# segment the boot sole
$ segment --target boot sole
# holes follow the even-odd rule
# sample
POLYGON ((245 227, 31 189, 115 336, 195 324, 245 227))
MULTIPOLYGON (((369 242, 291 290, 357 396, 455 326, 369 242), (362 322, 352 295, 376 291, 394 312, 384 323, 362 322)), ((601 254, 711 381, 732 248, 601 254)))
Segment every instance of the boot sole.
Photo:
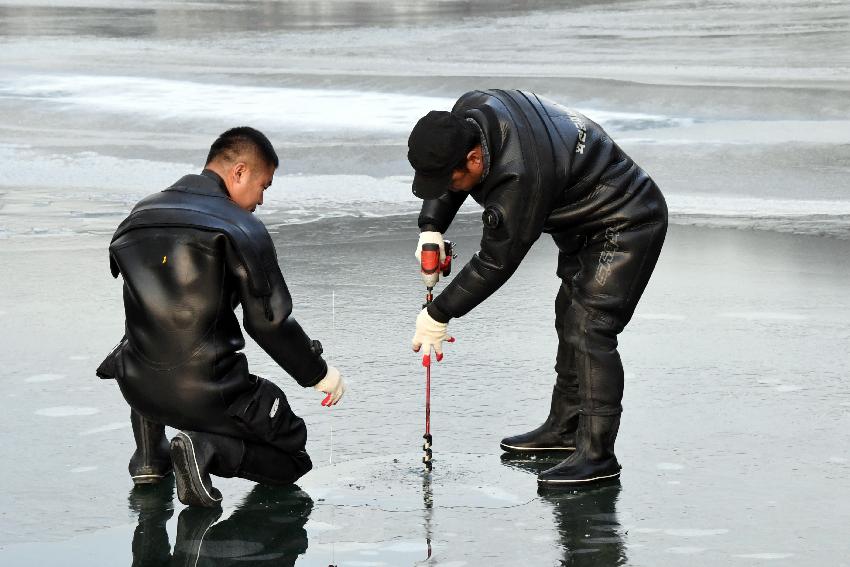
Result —
POLYGON ((180 432, 171 440, 171 450, 177 491, 180 502, 190 506, 213 507, 220 503, 221 497, 217 498, 211 495, 202 481, 191 438, 180 432))
POLYGON ((158 475, 151 474, 145 475, 136 475, 131 477, 134 485, 143 485, 156 484, 160 482, 164 479, 168 477, 174 471, 170 470, 164 474, 158 475))
POLYGON ((601 482, 615 479, 620 477, 620 471, 612 474, 597 476, 586 479, 545 479, 537 478, 538 485, 551 485, 560 486, 583 485, 601 482))
POLYGON ((575 447, 544 447, 540 448, 518 447, 500 443, 500 448, 504 451, 510 453, 564 453, 568 452, 571 453, 575 451, 575 447))

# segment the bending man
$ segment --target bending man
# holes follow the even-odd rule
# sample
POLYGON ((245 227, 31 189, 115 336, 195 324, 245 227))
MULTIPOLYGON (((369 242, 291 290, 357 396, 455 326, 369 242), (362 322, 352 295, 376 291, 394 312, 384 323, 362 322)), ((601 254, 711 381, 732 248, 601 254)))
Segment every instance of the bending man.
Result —
POLYGON ((484 207, 481 249, 454 279, 417 318, 413 350, 434 348, 441 355, 449 321, 469 312, 507 281, 541 233, 551 233, 559 249, 558 274, 563 281, 554 304, 559 344, 555 368, 557 373, 548 419, 534 431, 504 439, 500 445, 507 453, 562 452, 569 455, 562 463, 538 475, 540 485, 591 483, 620 476, 620 466, 613 451, 622 409, 623 370, 617 348, 617 337, 630 319, 658 259, 667 228, 667 209, 663 196, 651 178, 630 159, 597 124, 577 113, 527 91, 488 90, 470 92, 459 98, 451 112, 431 111, 416 124, 409 138, 408 158, 415 171, 413 193, 424 200, 418 222, 421 231, 417 254, 425 242, 443 243, 442 237, 468 194, 484 207))
POLYGON ((263 201, 263 193, 271 184, 279 160, 268 138, 250 127, 229 129, 214 142, 201 175, 186 175, 169 188, 141 200, 119 226, 110 244, 110 264, 113 276, 123 275, 126 336, 97 371, 101 377, 115 377, 130 408, 137 448, 129 464, 130 473, 136 484, 157 482, 174 468, 179 500, 188 505, 217 506, 222 496, 211 484, 210 476, 239 477, 270 484, 291 484, 313 466, 305 450, 307 434, 303 420, 293 413, 282 390, 270 381, 250 374, 243 350, 245 343, 234 310, 241 303, 245 330, 300 386, 315 388, 327 394, 322 405, 335 405, 346 388, 338 371, 323 361, 321 343, 310 339, 292 315, 292 301, 277 261, 276 250, 264 225, 252 213, 263 201), (168 445, 164 433, 165 424, 181 430, 168 445))

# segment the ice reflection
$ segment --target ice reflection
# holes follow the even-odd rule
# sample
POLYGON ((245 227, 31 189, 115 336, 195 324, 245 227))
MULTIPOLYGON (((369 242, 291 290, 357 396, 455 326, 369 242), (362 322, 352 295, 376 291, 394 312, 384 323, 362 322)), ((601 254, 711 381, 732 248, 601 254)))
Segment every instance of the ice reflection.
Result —
MULTIPOLYGON (((623 538, 623 529, 617 517, 616 505, 621 489, 620 481, 617 479, 606 484, 577 490, 548 490, 539 492, 542 500, 551 505, 557 531, 563 551, 563 558, 559 564, 564 567, 609 567, 627 564, 626 543, 623 538)), ((501 457, 503 465, 536 475, 558 463, 558 459, 546 458, 514 458, 506 454, 501 457)))
POLYGON ((138 524, 134 533, 132 545, 133 567, 189 565, 201 566, 208 565, 224 566, 229 565, 252 566, 262 565, 289 566, 294 565, 298 557, 306 552, 308 545, 307 533, 304 527, 313 508, 313 502, 309 495, 296 486, 282 488, 256 485, 227 519, 219 520, 222 512, 219 508, 209 509, 193 507, 184 508, 178 516, 176 540, 172 549, 165 526, 173 514, 174 483, 173 478, 156 486, 134 488, 129 497, 130 508, 138 514, 138 524))

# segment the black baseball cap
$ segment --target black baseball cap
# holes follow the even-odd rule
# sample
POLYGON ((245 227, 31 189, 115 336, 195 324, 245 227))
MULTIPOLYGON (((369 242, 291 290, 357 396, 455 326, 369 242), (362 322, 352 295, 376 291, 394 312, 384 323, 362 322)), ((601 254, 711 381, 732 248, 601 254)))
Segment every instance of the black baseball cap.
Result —
POLYGON ((412 187, 413 194, 422 199, 432 199, 440 197, 450 189, 452 172, 463 160, 477 136, 465 119, 446 111, 431 111, 417 122, 408 139, 408 160, 415 171, 412 187))

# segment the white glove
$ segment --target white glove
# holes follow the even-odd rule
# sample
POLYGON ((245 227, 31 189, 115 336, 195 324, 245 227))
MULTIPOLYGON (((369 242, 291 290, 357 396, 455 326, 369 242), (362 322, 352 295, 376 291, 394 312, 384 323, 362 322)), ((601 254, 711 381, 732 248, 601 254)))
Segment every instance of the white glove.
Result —
POLYGON ((327 395, 320 405, 329 407, 335 405, 343 395, 346 389, 345 383, 339 371, 334 367, 328 365, 328 370, 324 378, 313 387, 317 390, 327 394, 327 395))
POLYGON ((423 356, 423 364, 427 366, 430 362, 430 354, 432 346, 437 354, 437 362, 441 361, 443 357, 442 348, 442 342, 454 342, 454 338, 447 334, 447 323, 442 323, 435 320, 429 315, 425 307, 416 318, 416 332, 412 342, 413 351, 418 353, 423 345, 425 349, 423 356))
POLYGON ((445 246, 443 236, 440 232, 432 231, 425 231, 420 233, 415 255, 416 259, 421 262, 421 252, 423 244, 431 243, 439 245, 440 255, 440 265, 442 265, 446 259, 445 246))

